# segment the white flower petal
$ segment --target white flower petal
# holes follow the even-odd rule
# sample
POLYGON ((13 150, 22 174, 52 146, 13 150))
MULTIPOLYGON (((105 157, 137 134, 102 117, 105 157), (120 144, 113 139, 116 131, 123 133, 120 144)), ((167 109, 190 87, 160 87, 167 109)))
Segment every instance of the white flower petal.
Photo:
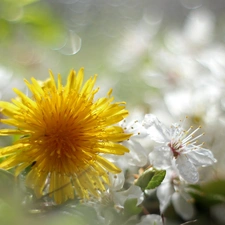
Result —
POLYGON ((189 158, 192 163, 197 166, 206 166, 211 165, 216 162, 218 161, 214 158, 214 157, 211 151, 207 149, 200 148, 195 150, 190 151, 186 154, 189 158))
POLYGON ((114 191, 122 189, 124 184, 125 179, 124 174, 122 171, 121 173, 117 174, 115 174, 109 173, 110 187, 110 189, 114 191))
POLYGON ((152 215, 146 215, 141 217, 141 222, 136 224, 137 225, 163 225, 163 222, 161 216, 154 214, 150 214, 152 215))
POLYGON ((137 205, 140 205, 144 199, 144 194, 141 189, 141 188, 135 185, 132 185, 128 190, 119 192, 115 192, 113 198, 115 203, 120 206, 123 207, 126 200, 129 199, 137 199, 137 205))
POLYGON ((190 183, 194 183, 198 182, 199 178, 199 175, 197 170, 193 163, 190 161, 188 159, 186 155, 179 155, 176 160, 176 166, 178 170, 181 177, 185 180, 190 183))
POLYGON ((170 182, 168 181, 169 182, 162 183, 157 189, 156 193, 160 203, 160 210, 161 214, 163 213, 168 206, 170 202, 171 197, 174 192, 174 189, 170 182))
POLYGON ((146 128, 149 135, 151 139, 159 143, 164 143, 169 141, 169 132, 167 128, 157 119, 157 117, 152 114, 146 114, 144 119, 143 122, 143 126, 146 128))
POLYGON ((128 123, 125 120, 121 122, 120 125, 124 130, 125 133, 131 133, 133 134, 131 138, 143 138, 148 136, 147 130, 145 128, 142 124, 143 123, 136 120, 128 123))
POLYGON ((175 123, 173 124, 172 124, 168 132, 169 132, 169 134, 172 140, 173 139, 181 139, 184 133, 184 129, 179 125, 181 124, 175 123))
POLYGON ((172 153, 169 147, 165 146, 161 146, 156 148, 149 154, 149 159, 151 164, 157 169, 166 169, 171 166, 172 154, 172 153))
POLYGON ((192 204, 188 202, 177 192, 175 192, 172 197, 172 201, 175 211, 185 220, 189 220, 193 218, 194 214, 194 208, 193 204, 192 204))
POLYGON ((132 140, 128 140, 130 141, 123 142, 124 146, 125 146, 131 151, 125 155, 128 159, 128 164, 133 165, 131 166, 136 166, 141 167, 145 166, 147 162, 147 155, 146 151, 139 142, 132 140))

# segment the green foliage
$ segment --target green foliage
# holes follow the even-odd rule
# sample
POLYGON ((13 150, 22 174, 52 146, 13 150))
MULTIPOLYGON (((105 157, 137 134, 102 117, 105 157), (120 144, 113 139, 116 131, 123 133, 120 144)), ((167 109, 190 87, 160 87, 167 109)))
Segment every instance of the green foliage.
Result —
POLYGON ((0 198, 3 199, 7 196, 11 195, 13 190, 15 186, 15 177, 9 172, 5 170, 1 169, 0 170, 0 198))
POLYGON ((9 225, 13 224, 17 224, 15 222, 15 216, 18 220, 18 215, 12 208, 11 206, 4 201, 0 199, 0 224, 11 224, 9 225))
POLYGON ((204 192, 208 195, 208 194, 217 195, 225 198, 225 180, 215 180, 217 181, 212 181, 208 183, 207 183, 201 187, 204 192))
POLYGON ((142 191, 146 190, 147 189, 153 189, 157 187, 161 184, 165 177, 166 173, 166 171, 164 170, 160 170, 152 169, 153 168, 146 170, 138 179, 135 183, 137 186, 141 187, 142 191))
POLYGON ((26 38, 25 42, 26 41, 35 42, 33 41, 44 43, 48 45, 53 46, 65 39, 65 34, 62 22, 59 16, 55 14, 53 10, 49 7, 47 3, 36 0, 24 0, 20 1, 12 0, 5 0, 0 3, 0 11, 1 15, 0 24, 1 29, 0 32, 0 40, 4 40, 4 43, 0 43, 2 44, 11 43, 23 41, 21 38, 22 36, 26 38), (17 40, 18 36, 20 38, 17 40))
POLYGON ((146 188, 147 189, 153 189, 157 187, 161 184, 165 177, 166 173, 166 171, 164 170, 156 170, 155 173, 152 178, 149 182, 146 188))
POLYGON ((212 181, 203 185, 199 186, 200 185, 190 185, 191 188, 190 193, 201 206, 208 207, 217 204, 221 203, 225 203, 225 180, 215 180, 217 181, 212 181))
POLYGON ((38 41, 40 41, 50 45, 56 44, 57 42, 63 40, 64 36, 62 25, 58 19, 59 18, 55 15, 53 13, 50 9, 46 4, 40 4, 36 5, 30 5, 25 8, 26 9, 22 18, 21 17, 21 22, 25 27, 23 28, 27 31, 31 38, 35 38, 38 41))
POLYGON ((82 221, 86 224, 96 224, 94 225, 100 224, 96 211, 93 207, 81 204, 78 204, 74 209, 73 213, 72 214, 72 215, 76 214, 75 215, 79 216, 84 220, 82 221))
POLYGON ((0 28, 1 26, 0 33, 0 41, 4 40, 6 37, 7 39, 10 33, 10 28, 9 23, 5 20, 1 18, 0 19, 0 28))
POLYGON ((3 2, 13 5, 18 5, 23 6, 28 5, 35 2, 40 1, 38 0, 19 0, 21 1, 13 0, 3 0, 3 2))
POLYGON ((21 188, 16 181, 16 179, 13 174, 5 170, 0 168, 0 201, 2 201, 4 206, 3 208, 5 208, 5 204, 9 205, 9 207, 17 208, 21 203, 21 200, 23 197, 22 189, 21 188))
POLYGON ((124 214, 128 216, 135 215, 139 214, 142 210, 143 209, 139 206, 137 206, 137 199, 127 199, 124 204, 124 214))

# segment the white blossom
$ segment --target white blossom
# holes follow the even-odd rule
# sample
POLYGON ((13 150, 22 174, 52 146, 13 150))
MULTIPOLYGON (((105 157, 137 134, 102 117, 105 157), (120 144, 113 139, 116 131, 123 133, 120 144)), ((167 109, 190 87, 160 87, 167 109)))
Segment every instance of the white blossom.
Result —
POLYGON ((193 198, 188 194, 187 185, 185 181, 179 180, 179 179, 176 175, 173 170, 168 170, 165 178, 159 187, 157 188, 156 193, 159 200, 160 206, 160 210, 161 214, 164 213, 169 204, 172 203, 174 208, 178 215, 179 215, 185 220, 189 220, 193 218, 195 211, 193 203, 193 198))
POLYGON ((138 225, 163 225, 163 222, 161 216, 154 214, 148 214, 150 215, 142 216, 141 221, 142 222, 135 224, 138 225))
POLYGON ((124 173, 122 172, 118 174, 115 174, 109 173, 110 187, 109 186, 110 190, 114 191, 121 190, 123 187, 125 180, 124 173))
POLYGON ((101 202, 100 200, 99 204, 95 204, 95 208, 97 213, 99 217, 104 223, 105 224, 111 224, 113 219, 110 214, 107 213, 111 206, 113 205, 115 210, 116 209, 120 212, 124 209, 124 205, 127 200, 130 199, 136 199, 136 206, 140 205, 143 202, 144 198, 144 194, 141 189, 141 188, 135 185, 131 185, 129 189, 122 191, 117 191, 113 188, 114 189, 110 188, 102 195, 101 202))
POLYGON ((147 161, 147 153, 144 147, 141 145, 140 140, 146 137, 147 136, 147 132, 145 128, 141 125, 143 124, 137 120, 129 122, 128 123, 125 119, 120 125, 124 130, 124 132, 128 133, 132 133, 132 136, 127 141, 123 141, 123 143, 122 144, 127 147, 130 151, 130 152, 125 154, 125 156, 127 164, 134 166, 142 167, 142 166, 146 165, 147 161))
POLYGON ((153 151, 149 154, 149 158, 150 162, 155 168, 160 169, 165 169, 173 167, 183 179, 190 183, 195 183, 199 181, 199 176, 197 168, 203 166, 207 166, 211 165, 217 161, 214 157, 211 151, 202 147, 203 144, 197 145, 197 139, 203 135, 202 133, 196 137, 192 136, 200 129, 199 127, 191 132, 192 128, 191 126, 188 130, 184 130, 181 124, 172 124, 170 128, 168 128, 161 123, 155 116, 151 114, 147 114, 143 122, 144 127, 148 130, 148 133, 151 139, 162 144, 159 146, 155 147, 153 151))
POLYGON ((141 188, 135 185, 131 185, 130 188, 124 191, 116 192, 113 193, 113 198, 115 205, 116 205, 123 208, 124 206, 125 201, 129 199, 137 199, 137 206, 141 204, 144 199, 144 194, 141 189, 141 188))

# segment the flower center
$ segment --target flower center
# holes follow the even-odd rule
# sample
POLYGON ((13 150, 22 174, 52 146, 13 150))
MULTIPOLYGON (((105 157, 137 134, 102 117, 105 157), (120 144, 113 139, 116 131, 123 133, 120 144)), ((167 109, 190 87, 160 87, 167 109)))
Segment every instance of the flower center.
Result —
POLYGON ((177 142, 173 143, 171 141, 168 145, 170 148, 172 152, 174 157, 177 158, 180 154, 180 150, 182 147, 181 143, 177 142))

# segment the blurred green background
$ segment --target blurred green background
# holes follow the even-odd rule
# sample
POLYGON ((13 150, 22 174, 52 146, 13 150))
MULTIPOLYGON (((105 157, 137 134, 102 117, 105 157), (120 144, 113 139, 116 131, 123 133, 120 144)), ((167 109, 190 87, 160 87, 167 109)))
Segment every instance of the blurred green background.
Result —
MULTIPOLYGON (((33 77, 42 80, 48 79, 48 70, 51 69, 56 76, 59 72, 65 79, 71 68, 79 71, 79 67, 85 67, 85 74, 86 78, 97 73, 98 77, 97 85, 101 87, 100 94, 105 94, 112 86, 115 99, 121 101, 126 101, 128 109, 134 114, 155 113, 163 122, 168 123, 177 121, 188 115, 190 124, 202 125, 206 133, 204 140, 207 148, 211 148, 218 161, 216 165, 207 169, 202 172, 202 180, 211 182, 225 179, 225 156, 224 152, 225 104, 224 92, 225 88, 225 0, 219 0, 93 0, 47 0, 43 1, 35 0, 0 0, 0 100, 9 100, 15 96, 11 88, 15 87, 26 92, 23 79, 33 77)), ((224 216, 219 214, 220 210, 224 210, 224 202, 218 210, 207 207, 206 211, 212 214, 216 220, 210 224, 225 224, 224 216)), ((0 203, 0 214, 8 215, 8 209, 4 202, 0 203)), ((12 140, 0 138, 0 143, 3 147, 12 140)), ((204 211, 200 201, 199 205, 201 216, 204 217, 204 211)), ((17 222, 13 220, 4 224, 17 222)), ((11 218, 2 216, 0 219, 11 218)), ((220 194, 224 195, 223 191, 219 190, 220 194)), ((202 224, 206 224, 204 218, 202 224)))
POLYGON ((219 41, 223 43, 225 30, 223 9, 225 5, 224 1, 192 0, 163 0, 155 1, 143 0, 139 1, 135 0, 49 0, 42 1, 34 0, 1 0, 0 5, 0 61, 3 90, 0 92, 4 99, 12 95, 11 90, 5 87, 11 87, 15 77, 20 83, 23 77, 28 78, 32 76, 41 79, 48 77, 48 69, 52 69, 55 74, 60 73, 65 76, 71 68, 78 70, 81 66, 85 67, 87 77, 95 73, 99 73, 99 84, 101 80, 109 86, 115 86, 115 94, 130 104, 143 102, 149 105, 148 94, 152 94, 152 100, 165 79, 171 79, 171 82, 176 82, 177 68, 168 68, 165 52, 177 56, 181 52, 173 45, 188 45, 187 50, 192 51, 194 59, 202 47, 207 47, 211 41, 219 41), (201 39, 205 39, 197 46, 190 46, 191 35, 198 35, 198 31, 203 33, 201 39), (154 71, 153 76, 160 75, 153 83, 152 78, 144 74, 149 71, 154 71), (193 19, 198 23, 203 23, 192 28, 186 27, 194 25, 193 19), (176 39, 183 39, 186 44, 176 39))

